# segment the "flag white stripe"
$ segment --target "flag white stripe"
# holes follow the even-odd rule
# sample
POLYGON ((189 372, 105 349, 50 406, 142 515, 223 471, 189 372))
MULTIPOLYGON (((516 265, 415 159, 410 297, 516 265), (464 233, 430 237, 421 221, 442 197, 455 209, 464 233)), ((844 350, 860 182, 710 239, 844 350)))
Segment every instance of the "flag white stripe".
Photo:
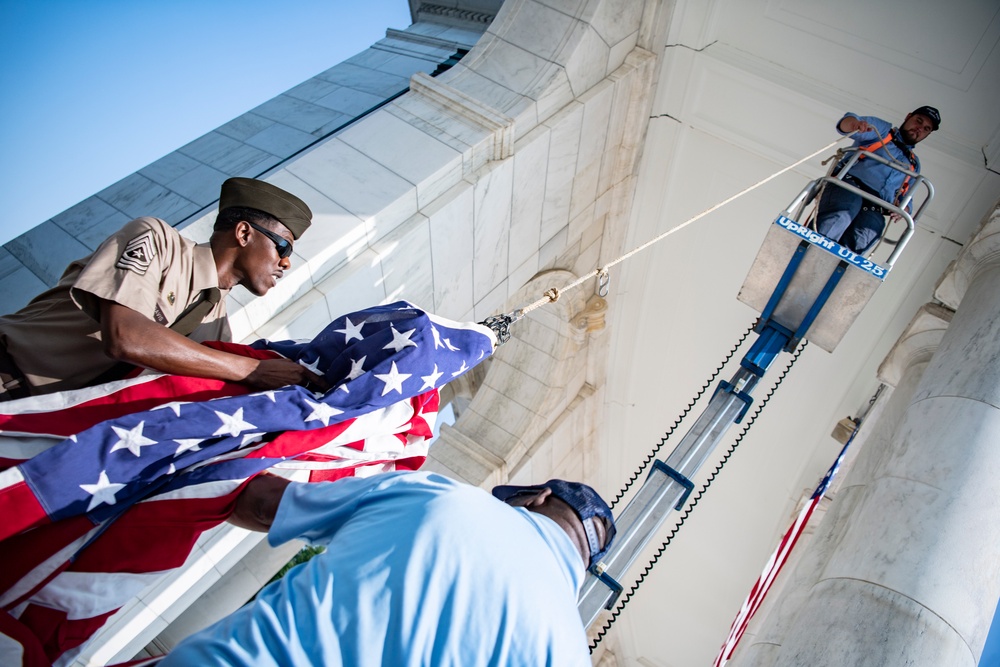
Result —
POLYGON ((93 387, 28 397, 5 402, 2 409, 3 414, 13 415, 42 413, 62 410, 73 407, 97 398, 101 398, 130 386, 140 385, 158 378, 163 375, 156 373, 133 378, 115 381, 93 387))
POLYGON ((117 610, 162 576, 163 572, 132 573, 118 572, 112 573, 64 571, 58 575, 30 599, 32 603, 53 609, 65 611, 69 620, 78 620, 90 618, 117 610))
POLYGON ((95 528, 70 543, 36 566, 9 589, 0 595, 0 606, 7 606, 33 589, 60 567, 84 545, 100 528, 95 526, 95 528))

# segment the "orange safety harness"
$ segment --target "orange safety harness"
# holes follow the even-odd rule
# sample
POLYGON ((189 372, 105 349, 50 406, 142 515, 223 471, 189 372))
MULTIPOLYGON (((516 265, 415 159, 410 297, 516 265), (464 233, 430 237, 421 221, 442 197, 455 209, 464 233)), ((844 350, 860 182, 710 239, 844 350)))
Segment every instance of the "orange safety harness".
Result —
MULTIPOLYGON (((894 143, 892 131, 889 131, 886 136, 879 141, 868 145, 859 147, 861 151, 870 152, 874 152, 890 143, 894 143)), ((897 191, 894 204, 898 204, 908 190, 910 180, 910 176, 906 175, 900 187, 897 191)), ((913 152, 903 145, 895 143, 906 155, 911 165, 913 171, 917 171, 917 163, 913 152)), ((859 161, 866 156, 860 155, 859 161)))

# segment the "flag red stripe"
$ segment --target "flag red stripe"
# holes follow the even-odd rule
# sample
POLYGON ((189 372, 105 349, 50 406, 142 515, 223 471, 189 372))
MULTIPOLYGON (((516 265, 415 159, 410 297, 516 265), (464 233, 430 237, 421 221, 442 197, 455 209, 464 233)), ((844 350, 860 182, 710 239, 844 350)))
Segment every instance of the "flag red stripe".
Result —
POLYGON ((16 535, 31 527, 39 526, 48 522, 47 514, 29 487, 23 480, 0 489, 0 516, 4 517, 0 525, 0 542, 10 537, 16 535))
MULTIPOLYGON (((0 612, 0 635, 4 635, 20 645, 22 653, 20 657, 22 667, 49 667, 51 662, 38 638, 30 629, 6 612, 0 612)), ((0 653, 0 658, 5 658, 8 662, 17 657, 8 654, 4 649, 13 649, 10 641, 4 641, 0 653)))
POLYGON ((86 619, 68 620, 66 612, 29 603, 17 621, 37 638, 50 661, 49 664, 67 651, 77 647, 86 642, 106 621, 115 612, 110 612, 86 619))

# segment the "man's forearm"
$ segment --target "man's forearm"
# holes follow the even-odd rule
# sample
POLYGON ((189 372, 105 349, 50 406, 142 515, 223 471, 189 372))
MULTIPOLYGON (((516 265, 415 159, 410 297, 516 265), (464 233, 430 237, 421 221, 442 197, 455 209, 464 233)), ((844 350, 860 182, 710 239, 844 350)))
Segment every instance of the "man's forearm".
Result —
POLYGON ((228 381, 241 381, 254 372, 259 362, 254 359, 207 348, 161 325, 122 305, 108 301, 101 303, 102 335, 106 354, 116 360, 168 373, 204 377, 228 381))
POLYGON ((275 389, 290 385, 304 385, 323 392, 330 388, 328 383, 321 377, 294 361, 282 358, 259 360, 206 347, 144 317, 134 310, 110 301, 102 301, 101 306, 101 327, 105 353, 113 359, 166 373, 215 379, 245 384, 259 390, 275 389))

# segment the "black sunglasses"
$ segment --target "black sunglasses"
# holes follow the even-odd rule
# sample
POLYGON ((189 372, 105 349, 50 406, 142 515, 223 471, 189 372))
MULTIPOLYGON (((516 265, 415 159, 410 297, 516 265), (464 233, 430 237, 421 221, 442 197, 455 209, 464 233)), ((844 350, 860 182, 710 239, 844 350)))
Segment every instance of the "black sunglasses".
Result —
POLYGON ((284 259, 290 256, 293 250, 292 245, 288 240, 266 229, 259 225, 249 221, 246 221, 251 227, 268 237, 275 245, 279 258, 284 259))

